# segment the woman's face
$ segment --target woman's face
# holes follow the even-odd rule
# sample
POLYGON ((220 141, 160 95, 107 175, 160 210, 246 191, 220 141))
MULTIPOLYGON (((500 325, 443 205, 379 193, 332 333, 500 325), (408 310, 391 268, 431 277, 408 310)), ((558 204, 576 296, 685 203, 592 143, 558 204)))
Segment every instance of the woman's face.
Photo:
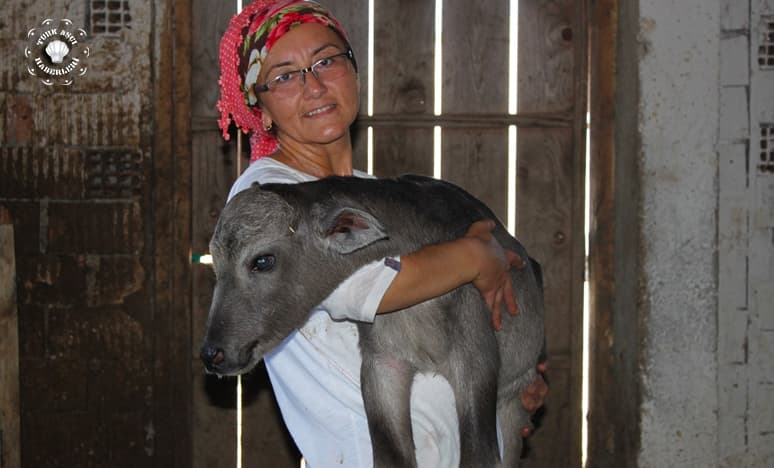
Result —
MULTIPOLYGON (((358 80, 352 64, 348 73, 336 79, 320 81, 311 72, 305 74, 305 83, 290 93, 264 92, 259 95, 265 126, 272 123, 276 126, 279 138, 290 138, 302 144, 328 144, 348 135, 349 128, 357 115, 359 104, 358 80)), ((284 35, 275 43, 265 59, 257 83, 261 85, 271 78, 283 73, 306 68, 318 60, 346 51, 346 47, 340 37, 329 27, 313 23, 306 23, 296 27, 284 35)))

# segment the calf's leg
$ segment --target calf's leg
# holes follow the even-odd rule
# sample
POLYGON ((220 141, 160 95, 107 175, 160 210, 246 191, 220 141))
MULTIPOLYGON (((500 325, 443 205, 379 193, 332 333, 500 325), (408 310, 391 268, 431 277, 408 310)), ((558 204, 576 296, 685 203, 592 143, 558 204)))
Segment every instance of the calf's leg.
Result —
POLYGON ((409 363, 390 357, 364 357, 361 371, 361 385, 373 450, 374 468, 417 468, 411 423, 410 408, 410 396, 412 380, 416 371, 409 363))
POLYGON ((497 441, 496 422, 497 387, 496 367, 490 363, 478 361, 479 366, 474 368, 468 363, 457 361, 458 366, 454 366, 449 380, 454 389, 457 412, 459 422, 461 450, 460 457, 460 468, 493 467, 498 465, 500 459, 497 441))
POLYGON ((503 455, 502 466, 508 468, 515 468, 519 467, 523 443, 521 432, 522 427, 532 427, 530 416, 524 407, 520 397, 521 391, 538 376, 534 368, 526 372, 504 389, 502 389, 497 404, 497 413, 503 438, 503 455))
POLYGON ((520 460, 523 444, 523 440, 521 434, 521 429, 530 424, 529 417, 518 396, 514 398, 498 402, 497 409, 498 418, 503 440, 503 458, 500 466, 504 468, 518 468, 520 460))

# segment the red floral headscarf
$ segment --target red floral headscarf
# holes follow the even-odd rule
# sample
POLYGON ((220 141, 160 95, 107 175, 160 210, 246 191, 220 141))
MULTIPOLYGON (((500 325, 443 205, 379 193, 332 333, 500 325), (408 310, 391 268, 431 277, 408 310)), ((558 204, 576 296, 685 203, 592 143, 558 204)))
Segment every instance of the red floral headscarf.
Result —
POLYGON ((279 146, 274 135, 262 127, 262 115, 254 89, 262 65, 270 49, 281 37, 295 26, 306 23, 316 23, 328 26, 338 33, 348 46, 348 41, 342 27, 329 12, 313 1, 285 0, 256 0, 231 19, 229 26, 221 40, 219 53, 221 73, 219 81, 221 97, 216 106, 222 117, 218 120, 224 139, 229 140, 228 128, 232 119, 241 132, 250 133, 251 162, 275 152, 279 146))

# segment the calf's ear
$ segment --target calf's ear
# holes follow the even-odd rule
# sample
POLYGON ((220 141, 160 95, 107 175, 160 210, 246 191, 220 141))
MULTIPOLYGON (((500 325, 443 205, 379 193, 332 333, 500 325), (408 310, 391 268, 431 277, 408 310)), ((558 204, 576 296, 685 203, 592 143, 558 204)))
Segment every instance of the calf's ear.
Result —
POLYGON ((325 243, 333 250, 342 254, 348 254, 365 247, 375 242, 388 237, 381 223, 369 213, 355 208, 346 207, 344 208, 337 208, 324 217, 322 229, 322 233, 325 243))

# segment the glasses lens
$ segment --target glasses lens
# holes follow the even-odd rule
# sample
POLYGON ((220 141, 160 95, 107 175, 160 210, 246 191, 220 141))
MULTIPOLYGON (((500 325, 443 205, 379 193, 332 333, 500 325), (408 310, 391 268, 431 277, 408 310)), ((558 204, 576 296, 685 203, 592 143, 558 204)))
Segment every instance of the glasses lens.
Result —
POLYGON ((301 81, 301 71, 293 71, 289 72, 283 73, 269 80, 267 84, 268 89, 274 91, 286 91, 291 90, 299 86, 301 81))
POLYGON ((311 68, 318 78, 325 80, 326 79, 335 79, 340 77, 345 74, 348 68, 348 59, 345 54, 338 54, 330 57, 324 58, 316 62, 311 68))

